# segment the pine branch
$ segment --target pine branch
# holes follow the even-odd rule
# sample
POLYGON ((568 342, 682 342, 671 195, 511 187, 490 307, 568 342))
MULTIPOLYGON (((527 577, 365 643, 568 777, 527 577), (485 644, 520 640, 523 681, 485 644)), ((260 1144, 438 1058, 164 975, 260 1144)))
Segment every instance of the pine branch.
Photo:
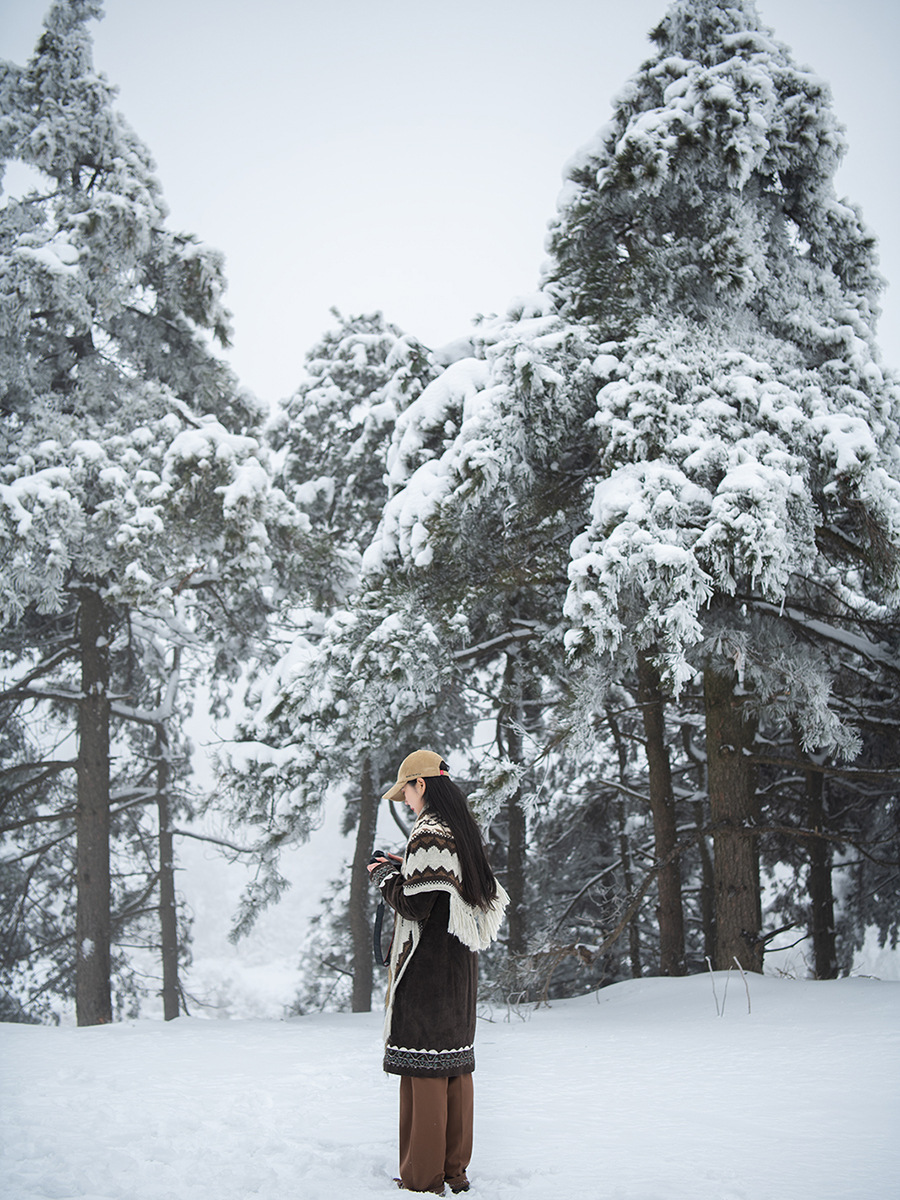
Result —
POLYGON ((759 612, 784 617, 792 624, 813 635, 858 654, 865 659, 896 674, 900 674, 900 660, 888 652, 885 647, 864 637, 833 625, 826 621, 810 615, 794 606, 784 608, 756 599, 748 598, 745 602, 759 612))
POLYGON ((810 760, 798 760, 751 753, 746 760, 755 765, 767 765, 795 771, 801 774, 812 772, 845 779, 869 780, 886 782, 900 775, 900 764, 877 769, 854 768, 850 767, 844 768, 824 763, 820 764, 810 760))
POLYGON ((529 641, 535 637, 540 631, 539 623, 518 621, 512 629, 494 638, 473 646, 455 652, 452 657, 456 662, 463 663, 486 658, 503 651, 512 645, 529 641))
POLYGON ((3 790, 4 802, 0 808, 1 812, 13 798, 38 788, 50 778, 68 769, 74 769, 77 765, 76 760, 52 760, 45 762, 20 764, 0 770, 0 781, 3 781, 3 790), (24 782, 17 784, 7 782, 17 774, 26 771, 38 771, 37 775, 31 776, 24 782))
POLYGON ((0 695, 0 701, 8 699, 14 700, 29 699, 52 701, 67 704, 77 704, 83 702, 84 696, 79 690, 26 687, 21 685, 0 695))
POLYGON ((222 846, 235 852, 235 853, 251 855, 256 852, 255 847, 240 846, 223 839, 178 828, 173 828, 170 832, 174 835, 190 838, 222 846))
POLYGON ((28 691, 32 682, 47 675, 52 671, 62 662, 74 656, 78 649, 77 644, 73 639, 65 643, 62 648, 49 658, 39 663, 21 679, 13 683, 0 694, 0 702, 10 699, 28 698, 33 694, 28 691))
POLYGON ((583 887, 581 887, 564 911, 557 922, 554 928, 554 934, 558 931, 561 926, 578 902, 587 891, 604 877, 622 866, 622 860, 620 859, 600 872, 591 877, 583 887))
POLYGON ((16 855, 0 859, 0 867, 6 867, 26 860, 30 858, 44 854, 54 847, 74 837, 75 831, 73 827, 65 833, 37 847, 16 855))
MULTIPOLYGON (((74 820, 78 814, 77 808, 66 808, 50 814, 42 814, 23 819, 0 827, 0 835, 43 824, 50 824, 66 820, 74 820)), ((114 818, 134 807, 151 803, 157 799, 158 793, 155 789, 141 789, 136 791, 118 793, 117 798, 122 797, 125 801, 110 810, 110 819, 114 818)), ((74 834, 73 829, 70 833, 14 858, 0 860, 2 865, 20 861, 44 850, 74 834)))
POLYGON ((118 912, 110 915, 111 928, 114 936, 122 926, 135 917, 141 915, 146 915, 148 910, 144 909, 144 905, 156 888, 158 880, 158 872, 154 872, 150 881, 146 886, 128 905, 118 912))

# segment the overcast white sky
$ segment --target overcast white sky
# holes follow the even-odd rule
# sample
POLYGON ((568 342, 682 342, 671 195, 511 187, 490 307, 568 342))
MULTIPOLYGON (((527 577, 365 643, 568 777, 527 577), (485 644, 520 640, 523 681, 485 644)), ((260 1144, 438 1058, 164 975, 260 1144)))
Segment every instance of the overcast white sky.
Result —
MULTIPOLYGON (((96 64, 120 90, 119 107, 155 157, 174 226, 225 251, 235 338, 231 359, 243 382, 269 403, 292 392, 299 379, 304 353, 331 323, 330 306, 348 313, 376 310, 432 346, 466 333, 475 314, 493 312, 537 283, 547 220, 553 215, 564 161, 609 118, 611 98, 650 52, 646 34, 667 11, 664 0, 123 0, 106 0, 106 18, 94 27, 96 64)), ((897 221, 900 10, 897 0, 757 0, 761 15, 799 60, 829 81, 851 146, 838 180, 838 193, 859 203, 880 241, 882 271, 894 285, 886 293, 879 337, 886 362, 900 367, 900 228, 897 221)), ((4 0, 0 14, 0 57, 24 63, 31 54, 50 0, 4 0)))

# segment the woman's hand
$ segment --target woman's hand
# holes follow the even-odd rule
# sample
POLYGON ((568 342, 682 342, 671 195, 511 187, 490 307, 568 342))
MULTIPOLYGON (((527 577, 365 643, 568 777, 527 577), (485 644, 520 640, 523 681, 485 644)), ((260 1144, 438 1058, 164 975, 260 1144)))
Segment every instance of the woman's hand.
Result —
POLYGON ((402 861, 402 856, 393 854, 389 852, 379 852, 372 857, 367 865, 367 869, 370 874, 377 868, 384 866, 399 866, 402 861))

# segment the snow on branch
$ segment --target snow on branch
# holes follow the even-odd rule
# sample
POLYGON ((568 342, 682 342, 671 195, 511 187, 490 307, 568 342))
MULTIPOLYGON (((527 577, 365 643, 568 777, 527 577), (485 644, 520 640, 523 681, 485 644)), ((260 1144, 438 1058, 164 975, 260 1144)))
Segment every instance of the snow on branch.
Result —
POLYGON ((869 661, 877 663, 894 672, 900 672, 900 661, 883 646, 863 636, 812 617, 795 608, 787 607, 783 609, 779 606, 759 600, 748 600, 757 611, 786 617, 792 622, 819 637, 845 647, 869 661))
POLYGON ((175 828, 170 831, 175 835, 218 845, 237 853, 251 855, 256 853, 256 848, 251 846, 242 846, 224 839, 180 828, 175 828))
POLYGON ((496 637, 454 653, 453 657, 455 661, 462 663, 493 654, 517 642, 525 642, 530 640, 538 634, 540 627, 538 622, 517 622, 513 628, 496 637))

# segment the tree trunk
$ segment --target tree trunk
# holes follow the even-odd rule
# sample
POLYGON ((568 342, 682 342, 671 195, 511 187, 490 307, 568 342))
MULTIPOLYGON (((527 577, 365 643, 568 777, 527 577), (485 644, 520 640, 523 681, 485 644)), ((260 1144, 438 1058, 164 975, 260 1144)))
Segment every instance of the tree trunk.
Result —
POLYGON ((378 812, 379 798, 373 782, 371 760, 367 757, 362 764, 360 812, 352 870, 349 906, 353 961, 352 968, 353 975, 351 1005, 353 1012, 370 1012, 373 981, 373 956, 371 922, 371 884, 367 866, 373 851, 378 812))
POLYGON ((98 592, 84 588, 80 595, 80 650, 82 669, 82 693, 79 705, 76 823, 77 846, 76 923, 76 1019, 79 1026, 107 1023, 112 1019, 110 976, 110 897, 109 730, 108 667, 109 614, 98 592))
MULTIPOLYGON (((820 979, 834 979, 838 976, 832 879, 832 852, 830 844, 823 838, 812 838, 809 847, 808 889, 810 904, 810 929, 812 934, 815 978, 820 979)), ((806 789, 808 808, 808 821, 811 829, 821 829, 824 823, 825 807, 825 782, 822 773, 810 771, 806 775, 806 789)))
MULTIPOLYGON (((635 886, 630 835, 628 831, 624 800, 621 797, 611 805, 615 814, 620 858, 622 867, 622 878, 626 905, 634 894, 635 886)), ((606 716, 616 748, 619 780, 624 787, 628 785, 628 751, 618 722, 611 708, 607 705, 606 716)), ((637 978, 642 975, 642 961, 638 920, 639 908, 629 923, 629 953, 632 977, 637 978)))
POLYGON ((164 1019, 168 1021, 177 1018, 181 1010, 181 991, 178 968, 179 952, 174 866, 174 841, 170 822, 168 740, 164 726, 158 723, 156 730, 158 832, 159 854, 159 908, 163 981, 162 992, 164 1019))
MULTIPOLYGON (((700 871, 698 901, 703 943, 703 955, 712 962, 715 952, 715 884, 713 863, 707 838, 701 836, 697 844, 700 863, 700 871)), ((702 802, 698 800, 691 805, 697 830, 702 830, 706 824, 706 814, 702 802)))
MULTIPOLYGON (((665 739, 665 724, 663 700, 657 671, 646 655, 641 653, 638 659, 638 690, 645 732, 645 746, 649 776, 649 796, 654 828, 655 854, 657 862, 664 862, 674 849, 677 841, 676 809, 672 786, 670 762, 665 739)), ((658 881, 659 973, 664 976, 685 974, 684 922, 681 887, 681 867, 679 858, 674 858, 659 870, 658 881)))
POLYGON ((708 785, 713 828, 716 933, 714 965, 717 970, 730 969, 736 959, 745 970, 762 972, 763 945, 760 939, 761 911, 757 838, 745 832, 756 823, 758 807, 753 769, 748 760, 755 733, 754 725, 744 719, 741 700, 735 695, 735 675, 708 668, 704 675, 708 785))
MULTIPOLYGON (((510 898, 507 914, 507 945, 512 971, 516 974, 516 959, 525 955, 527 948, 527 929, 525 895, 527 832, 526 816, 521 803, 521 788, 517 789, 507 802, 506 809, 508 832, 506 888, 510 898)), ((520 764, 523 760, 524 695, 521 665, 516 655, 508 654, 504 680, 507 702, 498 719, 497 737, 499 748, 512 763, 520 764)))
MULTIPOLYGON (((630 841, 627 826, 627 818, 624 801, 620 799, 615 802, 615 807, 618 829, 619 854, 621 858, 624 893, 626 897, 634 896, 635 883, 630 841)), ((638 909, 628 926, 630 970, 633 978, 642 978, 643 972, 638 909)))
POLYGON ((525 893, 525 862, 527 838, 526 817, 521 804, 521 790, 517 789, 507 804, 508 839, 507 878, 506 885, 510 900, 508 912, 508 947, 511 958, 524 956, 527 949, 527 934, 525 893))

